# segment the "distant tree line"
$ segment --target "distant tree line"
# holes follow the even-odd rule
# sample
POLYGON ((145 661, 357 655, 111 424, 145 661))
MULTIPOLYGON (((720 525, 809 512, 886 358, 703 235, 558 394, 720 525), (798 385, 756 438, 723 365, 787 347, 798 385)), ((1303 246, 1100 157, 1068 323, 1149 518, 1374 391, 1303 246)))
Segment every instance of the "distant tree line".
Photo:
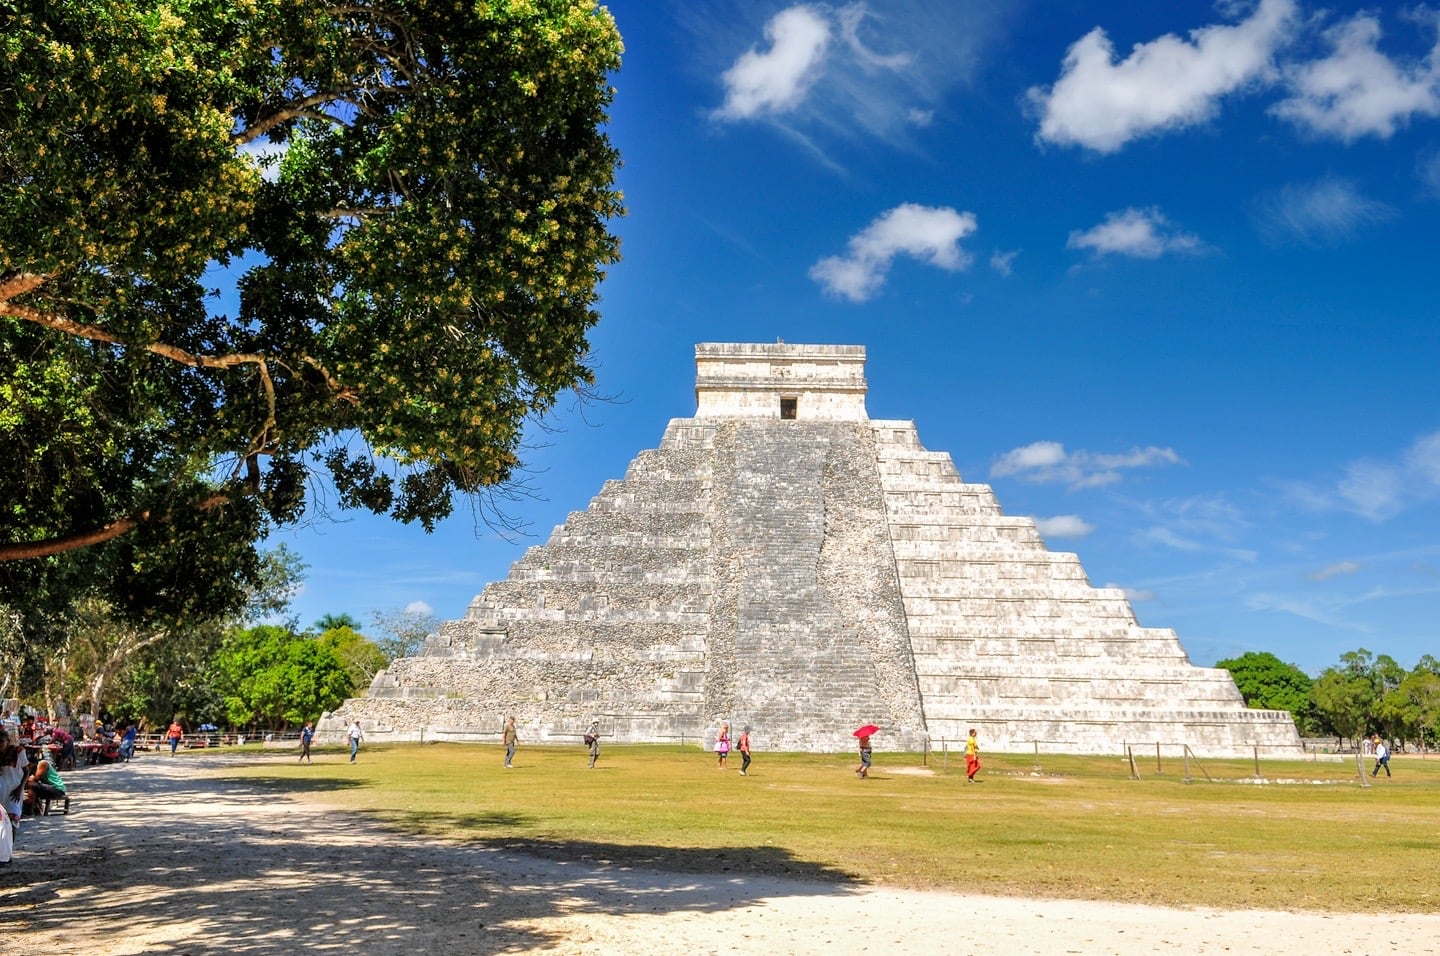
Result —
POLYGON ((1289 711, 1303 736, 1333 736, 1352 740, 1374 732, 1391 741, 1434 746, 1440 735, 1440 660, 1425 654, 1409 672, 1389 656, 1362 648, 1342 654, 1338 664, 1326 668, 1314 679, 1299 668, 1267 652, 1248 652, 1235 658, 1217 662, 1216 666, 1230 672, 1248 707, 1289 711))
POLYGON ((303 578, 303 564, 283 546, 263 555, 264 575, 240 612, 196 617, 182 624, 139 626, 98 594, 78 598, 47 615, 47 644, 39 653, 4 646, 26 641, 20 614, 0 605, 0 652, 0 695, 52 715, 88 713, 123 724, 132 720, 143 727, 163 729, 175 715, 190 729, 209 724, 253 732, 283 731, 334 709, 346 698, 363 694, 376 674, 394 658, 413 654, 438 623, 431 614, 396 610, 375 611, 368 632, 349 614, 328 614, 303 629, 288 613, 289 602, 303 578))

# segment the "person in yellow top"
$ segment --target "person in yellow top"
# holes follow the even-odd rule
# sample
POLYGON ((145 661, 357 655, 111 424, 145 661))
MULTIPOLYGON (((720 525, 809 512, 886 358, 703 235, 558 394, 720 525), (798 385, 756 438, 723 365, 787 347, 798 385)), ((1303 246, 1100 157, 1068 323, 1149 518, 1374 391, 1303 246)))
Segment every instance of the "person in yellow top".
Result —
POLYGON ((977 782, 976 775, 980 767, 978 755, 979 751, 976 730, 970 728, 965 751, 966 761, 967 781, 971 783, 977 782))

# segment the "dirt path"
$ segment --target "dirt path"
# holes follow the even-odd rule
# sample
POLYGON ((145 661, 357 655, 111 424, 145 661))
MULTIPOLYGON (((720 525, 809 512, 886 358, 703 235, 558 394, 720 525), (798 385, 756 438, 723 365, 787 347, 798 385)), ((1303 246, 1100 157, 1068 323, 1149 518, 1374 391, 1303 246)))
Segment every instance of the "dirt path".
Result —
POLYGON ((536 952, 564 954, 889 954, 1152 954, 1440 954, 1440 916, 1335 915, 1169 909, 1117 904, 1015 899, 892 890, 770 879, 665 874, 613 866, 562 863, 502 851, 442 845, 398 835, 307 802, 291 800, 196 773, 244 758, 211 756, 176 759, 149 754, 129 765, 86 769, 74 774, 74 814, 25 822, 15 862, 0 868, 0 939, 24 944, 8 951, 64 956, 335 953, 402 956, 536 952))

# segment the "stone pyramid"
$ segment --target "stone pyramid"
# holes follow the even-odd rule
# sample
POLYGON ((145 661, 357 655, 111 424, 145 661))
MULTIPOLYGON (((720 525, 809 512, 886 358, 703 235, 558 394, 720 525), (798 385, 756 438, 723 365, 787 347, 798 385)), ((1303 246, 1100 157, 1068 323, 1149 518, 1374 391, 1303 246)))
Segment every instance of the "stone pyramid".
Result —
POLYGON ((333 734, 358 717, 369 739, 497 739, 504 717, 515 714, 526 741, 577 741, 593 718, 614 740, 712 744, 720 723, 751 727, 756 749, 816 751, 849 749, 853 727, 876 722, 880 750, 954 746, 974 726, 989 750, 1117 754, 1126 744, 1175 753, 1187 744, 1197 755, 1300 755, 1300 742, 1288 713, 1247 709, 1227 671, 1191 666, 1173 630, 1141 627, 1121 589, 1091 587, 1075 554, 1048 551, 1031 518, 1005 516, 989 486, 963 482, 947 453, 926 451, 911 421, 871 421, 865 411, 864 347, 733 344, 697 345, 697 412, 670 422, 658 448, 640 452, 621 480, 607 481, 585 511, 577 512, 474 600, 463 619, 444 624, 415 657, 396 660, 376 678, 366 698, 350 700, 320 725, 333 734))

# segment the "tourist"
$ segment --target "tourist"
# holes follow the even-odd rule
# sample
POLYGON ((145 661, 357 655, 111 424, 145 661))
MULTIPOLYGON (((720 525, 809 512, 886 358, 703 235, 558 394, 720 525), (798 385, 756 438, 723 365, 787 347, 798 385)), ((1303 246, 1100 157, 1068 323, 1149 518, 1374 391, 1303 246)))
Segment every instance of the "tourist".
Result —
POLYGON ((35 766, 35 770, 27 779, 27 787, 25 801, 34 813, 40 800, 63 800, 65 805, 65 814, 69 812, 69 800, 63 780, 48 760, 42 758, 35 766))
POLYGON ((137 730, 136 725, 132 722, 128 722, 120 743, 119 756, 121 760, 126 762, 130 761, 133 756, 136 744, 137 736, 137 730))
POLYGON ((74 737, 67 731, 57 726, 52 728, 50 734, 50 744, 60 744, 61 748, 56 758, 57 765, 70 769, 74 769, 75 763, 75 746, 74 737))
POLYGON ((518 742, 518 733, 516 729, 514 716, 510 716, 505 723, 503 731, 503 741, 505 749, 504 768, 512 769, 512 762, 518 742))
POLYGON ((1372 777, 1376 777, 1381 768, 1385 770, 1387 777, 1391 776, 1389 764, 1390 754, 1386 745, 1376 733, 1372 738, 1374 756, 1376 761, 1372 773, 1372 777))
POLYGON ((723 723, 718 736, 715 749, 718 757, 718 768, 722 770, 727 769, 727 759, 730 748, 730 729, 728 723, 723 723))
POLYGON ((584 741, 588 749, 589 758, 588 767, 592 769, 595 767, 600 751, 599 742, 599 724, 598 720, 593 720, 588 732, 584 736, 584 741))
POLYGON ((977 783, 976 774, 980 768, 978 741, 976 729, 970 728, 965 751, 966 761, 967 783, 977 783))
POLYGON ((174 756, 184 736, 184 731, 177 715, 169 726, 166 733, 166 737, 169 743, 171 756, 174 756))
POLYGON ((0 811, 9 816, 13 825, 18 825, 23 809, 25 786, 29 761, 23 746, 5 730, 0 730, 0 811))
POLYGON ((350 751, 350 763, 355 763, 358 752, 363 736, 360 722, 357 718, 350 728, 347 736, 349 741, 350 751))
POLYGON ((313 763, 311 756, 311 748, 314 732, 313 723, 310 721, 306 721, 300 734, 300 745, 301 749, 300 756, 297 762, 303 761, 309 763, 313 763))
POLYGON ((742 766, 739 772, 742 776, 747 775, 748 768, 751 762, 750 728, 747 724, 742 730, 742 732, 737 742, 737 748, 742 757, 742 766))
POLYGON ((872 759, 871 736, 867 734, 858 735, 858 743, 860 763, 855 772, 861 779, 867 778, 871 765, 872 759))

